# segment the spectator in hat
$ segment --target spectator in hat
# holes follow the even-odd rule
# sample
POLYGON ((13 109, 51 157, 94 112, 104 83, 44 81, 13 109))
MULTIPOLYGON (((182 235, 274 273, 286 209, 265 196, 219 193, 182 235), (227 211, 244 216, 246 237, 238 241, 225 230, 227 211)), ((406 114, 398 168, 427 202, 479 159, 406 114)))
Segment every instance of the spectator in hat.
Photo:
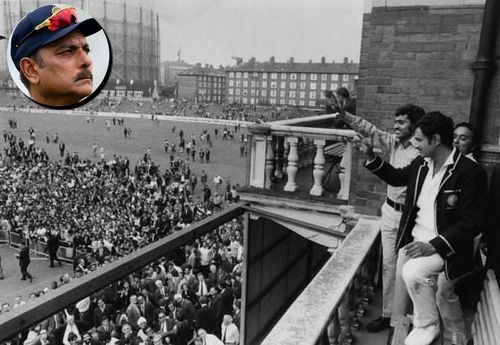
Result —
POLYGON ((89 54, 90 48, 85 38, 103 29, 93 18, 80 21, 77 10, 73 7, 65 7, 58 5, 47 5, 38 8, 26 15, 18 24, 12 35, 11 56, 15 66, 20 73, 21 80, 29 91, 32 99, 41 104, 50 106, 61 107, 74 105, 92 93, 93 89, 92 74, 93 62, 89 54))

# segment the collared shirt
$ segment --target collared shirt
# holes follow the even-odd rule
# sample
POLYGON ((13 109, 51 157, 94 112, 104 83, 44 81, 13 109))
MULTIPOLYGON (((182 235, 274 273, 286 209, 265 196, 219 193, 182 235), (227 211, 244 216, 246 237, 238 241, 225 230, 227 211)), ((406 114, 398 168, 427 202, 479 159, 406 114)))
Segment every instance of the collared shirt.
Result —
POLYGON ((439 171, 433 176, 434 160, 426 158, 428 166, 428 171, 422 186, 417 202, 419 209, 416 216, 415 225, 412 231, 412 235, 415 241, 428 242, 438 235, 435 221, 436 217, 435 202, 437 196, 439 192, 440 186, 446 171, 449 166, 454 164, 454 159, 453 159, 456 148, 454 148, 439 171))
POLYGON ((232 323, 228 325, 222 324, 221 330, 222 340, 225 344, 238 344, 239 340, 239 331, 237 327, 234 323, 232 323))
MULTIPOLYGON (((403 144, 397 139, 396 135, 379 129, 373 124, 358 116, 347 113, 346 112, 345 117, 349 124, 357 131, 366 136, 370 136, 373 140, 374 146, 381 149, 383 153, 389 156, 389 163, 396 168, 401 168, 410 164, 419 154, 419 152, 410 140, 403 144)), ((406 186, 400 187, 396 187, 388 185, 387 188, 387 197, 393 201, 402 204, 404 204, 406 196, 406 186)))

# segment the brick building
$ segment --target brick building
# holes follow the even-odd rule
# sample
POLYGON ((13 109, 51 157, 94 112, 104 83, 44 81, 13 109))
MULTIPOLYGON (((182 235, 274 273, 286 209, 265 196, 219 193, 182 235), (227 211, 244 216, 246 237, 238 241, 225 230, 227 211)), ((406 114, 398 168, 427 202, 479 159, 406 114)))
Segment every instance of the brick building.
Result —
POLYGON ((161 63, 160 68, 160 74, 161 78, 160 81, 161 85, 166 86, 174 86, 178 81, 178 75, 192 68, 196 66, 194 66, 185 62, 181 60, 182 61, 165 61, 161 63))
MULTIPOLYGON (((455 122, 470 121, 474 122, 482 137, 480 160, 485 165, 499 161, 499 148, 500 118, 497 114, 500 109, 500 100, 498 96, 500 85, 498 73, 488 72, 491 76, 491 83, 484 93, 485 98, 479 104, 484 106, 480 121, 471 119, 474 106, 473 98, 474 94, 475 74, 480 67, 476 68, 485 10, 485 0, 448 0, 444 1, 424 0, 413 1, 405 0, 393 0, 389 2, 380 0, 366 0, 363 21, 362 41, 357 92, 357 113, 382 128, 393 128, 394 112, 397 107, 410 102, 420 105, 427 111, 440 111, 453 118, 455 122)), ((351 192, 350 201, 357 206, 357 212, 368 214, 378 213, 385 194, 385 185, 376 177, 363 167, 363 157, 358 155, 353 160, 353 178, 358 182, 351 192)), ((494 54, 499 57, 500 46, 498 35, 494 54)), ((500 27, 497 21, 495 30, 498 31, 500 27)))
POLYGON ((220 69, 215 69, 211 66, 207 65, 201 68, 201 64, 197 64, 195 67, 184 72, 178 74, 179 81, 178 84, 178 96, 179 98, 194 102, 221 103, 225 101, 225 81, 226 77, 224 72, 220 69))
POLYGON ((316 107, 319 100, 324 99, 324 91, 338 88, 343 86, 352 91, 358 75, 358 63, 349 62, 346 57, 343 63, 326 62, 324 57, 319 64, 311 61, 307 63, 298 63, 292 58, 286 63, 275 62, 274 56, 269 61, 261 63, 252 58, 246 63, 238 61, 236 66, 226 68, 227 92, 227 98, 229 102, 239 102, 245 104, 270 105, 280 105, 310 107, 316 107))

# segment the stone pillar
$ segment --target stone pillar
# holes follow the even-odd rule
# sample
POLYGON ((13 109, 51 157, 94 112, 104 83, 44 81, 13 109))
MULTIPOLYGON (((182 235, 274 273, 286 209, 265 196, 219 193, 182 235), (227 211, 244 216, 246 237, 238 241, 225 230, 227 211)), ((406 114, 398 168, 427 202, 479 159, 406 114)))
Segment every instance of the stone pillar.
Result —
POLYGON ((288 137, 284 137, 283 159, 282 170, 282 175, 286 175, 287 173, 288 160, 288 156, 290 145, 288 141, 288 137))
POLYGON ((322 183, 322 179, 324 172, 325 159, 324 154, 324 149, 326 141, 319 139, 315 139, 314 143, 316 147, 316 152, 314 160, 314 165, 313 174, 314 184, 310 191, 310 195, 318 196, 322 195, 323 190, 322 183))
POLYGON ((351 178, 352 162, 352 142, 348 140, 342 159, 340 163, 341 171, 339 174, 340 183, 341 187, 339 192, 336 199, 348 200, 349 196, 349 190, 351 178))
POLYGON ((266 147, 265 166, 265 175, 264 188, 266 189, 270 189, 272 184, 272 180, 274 169, 274 148, 272 135, 268 135, 266 139, 266 143, 267 143, 266 147))
POLYGON ((294 192, 297 190, 297 185, 295 181, 296 176, 298 169, 297 165, 298 161, 298 152, 297 148, 298 142, 298 137, 288 137, 287 140, 290 146, 289 150, 287 171, 288 179, 283 191, 294 192))
POLYGON ((275 156, 276 167, 274 175, 277 179, 281 180, 283 177, 284 154, 284 137, 279 136, 281 137, 277 137, 276 149, 275 156))
POLYGON ((258 124, 256 125, 248 126, 248 130, 252 133, 252 147, 250 161, 250 173, 249 184, 254 187, 261 188, 265 188, 265 166, 266 162, 267 136, 267 132, 268 134, 271 128, 267 125, 258 124))

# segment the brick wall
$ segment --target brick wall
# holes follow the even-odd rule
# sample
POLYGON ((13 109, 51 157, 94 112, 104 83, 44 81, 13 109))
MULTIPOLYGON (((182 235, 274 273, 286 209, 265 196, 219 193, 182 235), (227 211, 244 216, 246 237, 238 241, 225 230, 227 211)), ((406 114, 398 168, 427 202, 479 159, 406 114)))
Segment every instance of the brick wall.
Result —
MULTIPOLYGON (((357 113, 374 123, 380 128, 392 128, 394 109, 408 102, 420 105, 427 111, 438 110, 452 117, 458 122, 468 120, 474 77, 470 64, 476 60, 482 20, 483 6, 435 7, 379 7, 373 8, 371 13, 364 15, 358 87, 357 113)), ((356 206, 356 211, 365 214, 379 214, 379 207, 384 200, 385 190, 384 184, 362 166, 363 157, 358 154, 353 156, 353 185, 351 189, 350 202, 356 206)), ((494 118, 494 126, 500 133, 500 119, 494 118)), ((500 92, 496 92, 496 108, 500 102, 500 92)))

